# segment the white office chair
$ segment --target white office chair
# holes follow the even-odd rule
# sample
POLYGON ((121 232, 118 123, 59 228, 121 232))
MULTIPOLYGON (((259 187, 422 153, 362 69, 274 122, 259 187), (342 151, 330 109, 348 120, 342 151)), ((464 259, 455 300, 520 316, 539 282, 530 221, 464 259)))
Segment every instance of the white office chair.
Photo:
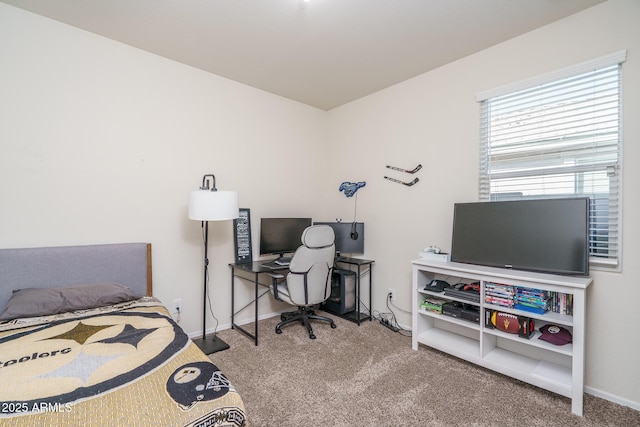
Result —
POLYGON ((299 321, 306 326, 311 339, 316 339, 309 320, 319 320, 329 322, 332 329, 337 327, 331 318, 314 314, 314 307, 327 300, 331 293, 331 276, 335 257, 334 232, 330 226, 324 225, 315 225, 305 229, 301 238, 302 245, 297 249, 292 258, 289 267, 290 272, 286 276, 274 274, 272 290, 273 294, 276 299, 298 307, 297 311, 281 313, 281 321, 275 328, 276 333, 282 333, 281 328, 290 323, 299 321))

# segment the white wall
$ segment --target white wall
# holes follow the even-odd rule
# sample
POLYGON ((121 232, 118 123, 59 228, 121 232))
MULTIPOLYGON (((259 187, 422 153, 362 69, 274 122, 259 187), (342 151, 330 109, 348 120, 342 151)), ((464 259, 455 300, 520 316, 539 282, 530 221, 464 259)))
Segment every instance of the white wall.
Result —
MULTIPOLYGON (((453 202, 477 201, 478 181, 479 108, 475 100, 476 93, 552 71, 622 49, 628 49, 628 59, 623 67, 624 186, 623 197, 623 269, 621 273, 591 271, 594 282, 588 293, 586 384, 590 391, 640 409, 640 382, 637 358, 640 353, 640 340, 630 326, 635 323, 640 295, 638 257, 640 253, 640 226, 636 220, 640 215, 640 197, 635 188, 640 181, 640 171, 634 164, 640 156, 640 125, 637 117, 640 110, 640 2, 633 0, 612 0, 545 27, 430 72, 329 112, 329 136, 334 152, 341 154, 334 166, 334 174, 349 174, 368 182, 360 197, 358 211, 367 228, 367 255, 376 261, 374 269, 374 307, 386 311, 383 305, 387 287, 395 287, 399 308, 410 309, 411 270, 409 260, 415 258, 421 248, 431 244, 450 250, 453 202), (420 163, 426 167, 417 174, 421 182, 410 188, 383 180, 383 175, 390 175, 408 180, 411 176, 391 172, 384 167, 388 164, 410 169, 420 163)), ((397 309, 396 313, 401 323, 410 326, 410 313, 397 309)), ((330 204, 339 203, 337 194, 330 204)))
MULTIPOLYGON (((183 298, 183 328, 191 333, 201 330, 203 246, 200 223, 187 219, 187 194, 200 186, 204 174, 215 173, 218 189, 237 190, 241 207, 248 207, 255 222, 262 216, 297 215, 311 216, 321 208, 316 195, 322 188, 324 169, 308 158, 317 158, 326 137, 326 113, 59 23, 0 3, 0 247, 21 247, 137 241, 153 243, 154 294, 167 304, 178 298, 183 298)), ((210 223, 210 265, 214 310, 222 327, 230 324, 230 274, 227 264, 233 261, 232 222, 210 223)), ((266 314, 275 311, 264 297, 266 314)), ((254 233, 254 248, 257 253, 257 239, 254 233)))
MULTIPOLYGON (((640 341, 629 331, 640 289, 635 283, 640 269, 635 260, 640 252, 638 216, 640 201, 634 189, 640 175, 630 159, 638 159, 640 128, 635 116, 640 109, 640 64, 636 55, 640 47, 640 1, 612 0, 589 10, 326 113, 167 60, 0 3, 0 248, 126 241, 151 241, 154 246, 154 293, 166 303, 182 297, 185 310, 183 326, 189 333, 200 330, 202 253, 199 224, 186 219, 186 194, 200 184, 203 173, 216 173, 219 188, 239 190, 241 206, 250 208, 253 222, 254 255, 257 251, 257 222, 261 216, 308 215, 320 220, 352 219, 356 200, 336 191, 342 181, 366 181, 368 185, 357 193, 357 218, 366 223, 366 257, 374 259, 374 310, 385 311, 384 296, 388 286, 396 289, 398 308, 394 309, 402 325, 410 325, 410 262, 425 245, 436 244, 449 250, 453 202, 476 200, 478 161, 478 110, 475 93, 626 48, 629 56, 624 66, 624 232, 622 273, 592 272, 596 281, 588 293, 587 386, 591 392, 640 408, 636 362, 640 341), (387 164, 411 168, 420 163, 424 165, 418 185, 409 188, 383 180, 384 175, 406 178, 385 168, 387 164), (273 186, 286 183, 284 191, 273 186)), ((214 310, 222 326, 229 325, 230 278, 226 264, 233 260, 231 223, 212 223, 210 227, 214 310)), ((263 297, 260 313, 265 316, 280 308, 263 297)))

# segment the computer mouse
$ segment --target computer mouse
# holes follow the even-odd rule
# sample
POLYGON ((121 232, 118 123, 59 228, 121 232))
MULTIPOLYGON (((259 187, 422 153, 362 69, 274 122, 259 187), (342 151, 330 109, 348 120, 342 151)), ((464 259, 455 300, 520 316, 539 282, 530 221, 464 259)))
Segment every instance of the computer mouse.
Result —
POLYGON ((449 288, 450 284, 446 281, 437 279, 434 279, 426 285, 424 289, 429 291, 436 292, 440 292, 444 291, 445 288, 449 288))

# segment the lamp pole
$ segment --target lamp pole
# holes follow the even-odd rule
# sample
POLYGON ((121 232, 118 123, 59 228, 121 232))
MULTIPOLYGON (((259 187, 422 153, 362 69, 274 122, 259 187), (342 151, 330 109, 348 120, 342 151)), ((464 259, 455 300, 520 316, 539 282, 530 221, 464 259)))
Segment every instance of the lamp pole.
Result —
POLYGON ((227 349, 230 346, 214 334, 210 334, 207 338, 206 327, 208 284, 209 280, 208 267, 209 263, 208 254, 208 221, 212 220, 214 221, 229 220, 238 217, 238 201, 236 192, 224 191, 217 191, 216 187, 215 178, 213 174, 204 175, 200 189, 190 193, 189 200, 189 218, 193 220, 200 220, 202 228, 204 226, 204 260, 203 293, 202 332, 202 337, 192 340, 206 355, 227 349))

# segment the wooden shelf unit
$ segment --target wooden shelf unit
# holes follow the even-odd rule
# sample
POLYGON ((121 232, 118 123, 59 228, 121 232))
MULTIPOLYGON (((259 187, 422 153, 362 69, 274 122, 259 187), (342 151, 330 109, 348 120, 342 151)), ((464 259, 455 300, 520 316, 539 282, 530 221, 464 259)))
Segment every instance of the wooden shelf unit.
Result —
POLYGON ((447 262, 429 261, 421 259, 412 261, 413 296, 412 309, 412 348, 417 351, 420 343, 492 370, 570 398, 573 413, 582 416, 583 410, 586 290, 593 280, 587 277, 564 276, 447 262), (567 315, 551 312, 539 314, 484 302, 486 282, 536 289, 573 295, 573 315, 567 315), (484 326, 485 310, 497 310, 534 319, 536 331, 529 339, 484 326), (420 304, 428 295, 451 301, 458 301, 479 307, 480 313, 480 323, 475 323, 421 309, 420 304), (480 282, 480 302, 473 302, 425 290, 425 286, 434 279, 447 280, 450 284, 480 282), (560 346, 538 339, 540 335, 539 328, 545 324, 557 324, 572 331, 573 343, 560 346))

